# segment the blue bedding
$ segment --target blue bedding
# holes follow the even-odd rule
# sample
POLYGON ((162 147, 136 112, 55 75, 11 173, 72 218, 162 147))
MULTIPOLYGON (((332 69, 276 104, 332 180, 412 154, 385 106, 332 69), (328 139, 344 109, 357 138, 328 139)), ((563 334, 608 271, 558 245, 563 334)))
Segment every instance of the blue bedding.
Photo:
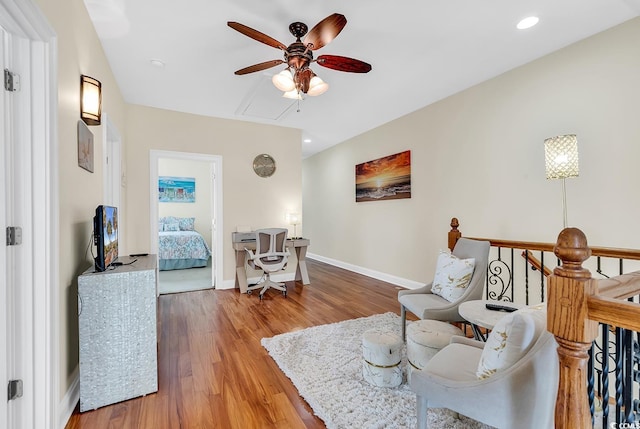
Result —
POLYGON ((206 266, 211 255, 211 251, 201 234, 194 231, 163 231, 159 233, 159 270, 166 270, 181 269, 206 266))

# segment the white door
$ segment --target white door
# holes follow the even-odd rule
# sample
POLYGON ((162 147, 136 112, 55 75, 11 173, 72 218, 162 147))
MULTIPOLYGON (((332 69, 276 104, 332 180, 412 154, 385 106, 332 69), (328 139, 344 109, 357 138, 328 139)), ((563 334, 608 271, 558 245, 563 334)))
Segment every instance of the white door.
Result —
MULTIPOLYGON (((11 176, 9 172, 7 159, 9 152, 8 141, 10 136, 9 119, 7 109, 7 97, 3 88, 0 95, 0 120, 2 124, 2 132, 0 136, 0 164, 3 172, 0 176, 0 192, 5 196, 0 214, 0 231, 5 231, 7 226, 6 215, 9 205, 9 193, 11 176)), ((7 268, 8 264, 6 248, 3 243, 0 247, 0 313, 7 316, 10 309, 9 302, 9 296, 10 280, 7 268)), ((9 378, 8 364, 9 360, 8 334, 10 330, 8 317, 2 316, 0 320, 0 381, 3 385, 9 378)), ((11 427, 8 417, 8 402, 4 397, 0 397, 0 427, 11 427)), ((1 36, 0 45, 0 67, 2 71, 6 69, 5 48, 8 43, 8 34, 0 27, 1 36)))
POLYGON ((55 226, 57 202, 57 143, 55 130, 57 122, 57 88, 55 78, 57 55, 54 33, 43 14, 31 0, 0 0, 0 74, 9 69, 21 82, 14 82, 15 91, 0 84, 0 232, 6 235, 7 226, 20 227, 22 232, 21 244, 8 245, 5 237, 0 245, 0 428, 22 429, 32 428, 55 429, 59 400, 51 401, 52 395, 58 398, 57 343, 51 339, 57 337, 58 312, 57 267, 57 238, 55 226), (22 379, 23 395, 8 402, 8 382, 13 379, 22 379))
POLYGON ((26 94, 18 86, 18 74, 13 72, 22 71, 21 61, 14 61, 23 41, 11 35, 2 28, 2 44, 0 51, 2 59, 3 81, 7 80, 5 69, 14 81, 8 88, 6 82, 2 89, 2 148, 2 191, 4 202, 0 215, 0 226, 2 234, 7 234, 7 227, 18 227, 14 230, 16 242, 9 242, 9 236, 0 243, 0 269, 3 281, 1 297, 1 307, 3 316, 0 320, 1 364, 0 415, 7 428, 26 427, 27 421, 26 411, 27 403, 32 397, 32 393, 22 394, 14 399, 7 400, 9 392, 4 388, 10 380, 19 380, 28 384, 30 376, 25 372, 25 360, 29 362, 29 356, 24 355, 30 350, 26 343, 29 339, 30 327, 23 324, 25 304, 30 297, 25 268, 26 261, 25 248, 21 242, 22 232, 28 233, 24 228, 25 214, 23 210, 24 156, 21 146, 24 142, 24 136, 20 131, 18 122, 23 112, 26 94), (13 84, 16 90, 11 90, 13 84))

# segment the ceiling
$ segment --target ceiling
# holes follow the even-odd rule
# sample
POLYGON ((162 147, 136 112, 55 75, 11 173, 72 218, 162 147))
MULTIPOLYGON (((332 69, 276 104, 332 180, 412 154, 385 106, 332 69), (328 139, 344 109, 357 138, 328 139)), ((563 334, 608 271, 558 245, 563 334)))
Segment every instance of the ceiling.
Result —
POLYGON ((303 158, 582 39, 640 15, 640 0, 409 0, 398 2, 375 0, 338 1, 262 0, 85 0, 106 55, 126 102, 194 114, 270 124, 301 129, 303 158), (345 15, 348 22, 340 34, 328 45, 313 52, 315 57, 324 54, 340 55, 359 59, 373 65, 369 74, 344 73, 312 64, 312 68, 329 86, 327 93, 298 102, 284 98, 271 83, 271 76, 284 69, 284 65, 242 76, 234 75, 234 71, 263 61, 283 59, 282 51, 254 40, 228 27, 227 21, 239 22, 288 45, 295 40, 288 30, 289 23, 301 20, 310 28, 333 12, 345 15), (531 15, 540 17, 539 25, 526 30, 516 30, 517 21, 531 15), (163 67, 152 64, 152 60, 162 61, 163 67))

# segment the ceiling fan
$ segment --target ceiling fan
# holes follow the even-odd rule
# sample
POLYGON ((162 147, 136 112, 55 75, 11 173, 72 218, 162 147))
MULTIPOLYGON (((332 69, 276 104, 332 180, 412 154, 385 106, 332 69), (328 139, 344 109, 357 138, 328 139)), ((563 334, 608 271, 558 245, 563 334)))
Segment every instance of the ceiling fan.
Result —
POLYGON ((302 99, 302 94, 313 96, 320 95, 328 89, 328 85, 309 68, 310 64, 314 62, 324 67, 339 71, 355 73, 368 73, 371 69, 371 65, 367 63, 356 59, 334 55, 320 55, 317 59, 313 59, 313 51, 320 49, 330 42, 339 34, 348 21, 343 15, 335 13, 322 20, 309 31, 307 25, 301 22, 295 22, 289 25, 289 30, 296 39, 289 47, 267 35, 237 22, 227 22, 228 26, 245 35, 260 42, 284 51, 284 59, 267 61, 249 66, 236 71, 235 75, 243 75, 267 69, 282 64, 287 64, 286 69, 273 76, 272 81, 277 88, 283 91, 286 98, 302 99))

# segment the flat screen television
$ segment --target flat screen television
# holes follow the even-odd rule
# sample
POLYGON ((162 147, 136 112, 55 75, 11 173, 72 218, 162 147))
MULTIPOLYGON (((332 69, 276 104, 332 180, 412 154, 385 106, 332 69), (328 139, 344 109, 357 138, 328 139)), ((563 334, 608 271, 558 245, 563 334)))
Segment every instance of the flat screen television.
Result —
POLYGON ((118 259, 118 212, 116 207, 101 205, 96 208, 94 219, 94 240, 97 250, 95 260, 95 271, 104 271, 118 259))

